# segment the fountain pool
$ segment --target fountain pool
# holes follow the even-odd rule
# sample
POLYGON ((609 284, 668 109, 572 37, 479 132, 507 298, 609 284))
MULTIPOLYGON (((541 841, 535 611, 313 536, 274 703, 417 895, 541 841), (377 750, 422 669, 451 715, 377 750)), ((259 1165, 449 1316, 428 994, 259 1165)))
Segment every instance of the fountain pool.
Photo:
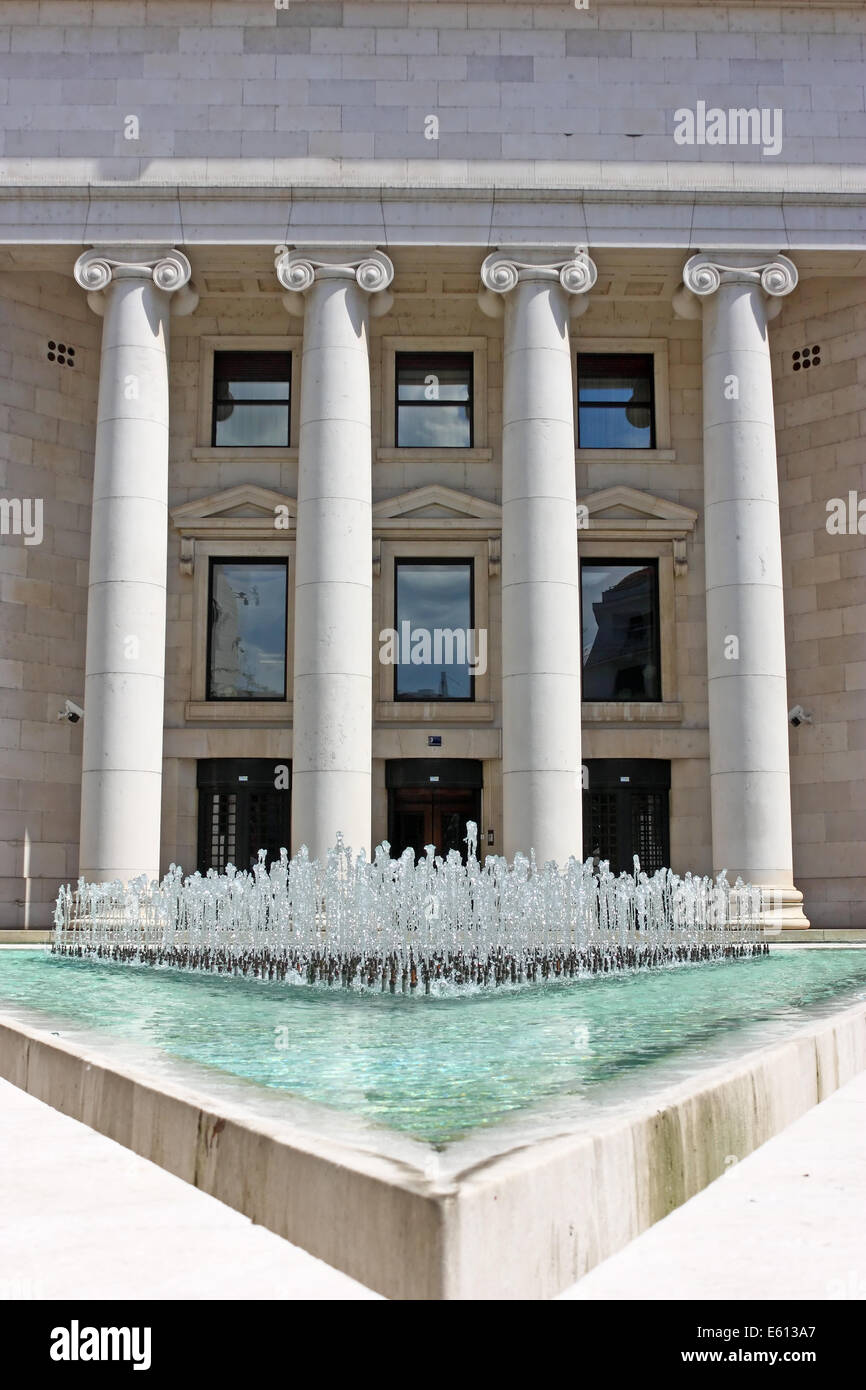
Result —
POLYGON ((714 961, 465 995, 417 997, 299 985, 51 955, 45 950, 0 949, 0 1012, 11 1010, 68 1040, 84 1033, 109 1055, 117 1044, 208 1069, 210 1076, 238 1079, 275 1097, 298 1098, 334 1112, 346 1112, 438 1148, 516 1120, 541 1132, 552 1114, 579 1122, 761 1046, 782 1041, 803 1025, 866 998, 866 950, 781 947, 737 962, 714 961))

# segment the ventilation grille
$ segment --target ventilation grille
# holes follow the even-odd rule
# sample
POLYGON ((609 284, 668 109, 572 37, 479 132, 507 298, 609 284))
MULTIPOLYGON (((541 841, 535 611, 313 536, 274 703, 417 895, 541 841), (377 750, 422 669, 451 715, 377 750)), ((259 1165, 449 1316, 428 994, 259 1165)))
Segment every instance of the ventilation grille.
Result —
POLYGON ((62 366, 75 367, 75 347, 58 341, 49 340, 47 347, 47 359, 52 362, 56 362, 62 366))
POLYGON ((805 347, 792 353, 793 372, 797 372, 801 370, 819 366, 821 362, 821 345, 814 345, 805 347))

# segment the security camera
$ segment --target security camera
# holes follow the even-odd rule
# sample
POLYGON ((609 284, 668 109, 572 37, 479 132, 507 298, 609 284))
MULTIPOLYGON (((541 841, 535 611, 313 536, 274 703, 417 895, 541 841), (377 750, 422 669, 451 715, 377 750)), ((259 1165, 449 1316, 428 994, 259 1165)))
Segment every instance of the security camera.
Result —
POLYGON ((808 713, 799 705, 795 705, 788 713, 788 718, 790 723, 794 728, 799 727, 801 723, 812 724, 812 715, 808 713))
POLYGON ((65 699, 64 708, 58 712, 57 719, 60 721, 65 720, 73 724, 79 722, 84 716, 84 709, 69 699, 65 699))

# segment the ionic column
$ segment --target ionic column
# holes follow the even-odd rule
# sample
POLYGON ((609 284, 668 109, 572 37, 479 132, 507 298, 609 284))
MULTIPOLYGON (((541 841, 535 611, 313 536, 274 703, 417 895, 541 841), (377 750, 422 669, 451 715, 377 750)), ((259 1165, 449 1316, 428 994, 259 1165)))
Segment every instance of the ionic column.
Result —
POLYGON ((292 816, 293 852, 305 843, 314 857, 323 857, 341 832, 352 850, 371 849, 372 669, 372 577, 371 428, 368 315, 389 309, 393 265, 380 251, 283 251, 276 260, 277 279, 290 292, 283 300, 290 312, 304 316, 300 425, 295 602, 292 816))
POLYGON ((581 723, 581 663, 575 467, 574 405, 568 317, 586 308, 586 293, 596 281, 596 267, 583 251, 558 258, 522 252, 521 260, 498 252, 488 256, 483 265, 481 307, 493 314, 504 299, 505 328, 502 453, 502 646, 504 854, 535 850, 540 861, 582 858, 581 723))
POLYGON ((159 876, 165 650, 168 479, 168 355, 170 307, 191 313, 197 297, 187 288, 191 265, 182 253, 171 248, 111 247, 83 252, 74 268, 75 281, 88 292, 89 306, 103 318, 92 506, 85 680, 81 815, 80 874, 91 881, 159 876))
POLYGON ((703 306, 703 442, 711 800, 714 869, 768 888, 768 923, 779 926, 809 926, 802 910, 802 895, 793 885, 793 872, 782 557, 772 381, 767 324, 797 283, 797 268, 783 255, 767 258, 743 255, 694 255, 685 265, 677 311, 703 306))

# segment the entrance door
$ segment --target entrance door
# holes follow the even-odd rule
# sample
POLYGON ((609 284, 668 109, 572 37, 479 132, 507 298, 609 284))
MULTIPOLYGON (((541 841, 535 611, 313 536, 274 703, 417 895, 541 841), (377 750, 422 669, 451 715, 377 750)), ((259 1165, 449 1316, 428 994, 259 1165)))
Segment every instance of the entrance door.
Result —
POLYGON ((398 858, 407 847, 413 849, 417 858, 423 855, 425 846, 432 843, 443 857, 453 848, 466 860, 466 824, 470 819, 480 826, 481 802, 481 764, 472 760, 404 760, 388 764, 386 778, 389 800, 389 837, 392 857, 398 858))
POLYGON ((414 848, 417 857, 425 845, 433 842, 433 797, 427 788, 406 788, 392 791, 389 795, 389 818, 390 824, 389 837, 392 857, 398 858, 407 847, 414 848))
POLYGON ((664 760, 605 760, 587 760, 588 785, 583 794, 583 851, 585 859, 598 850, 601 858, 609 860, 612 872, 633 872, 633 856, 638 855, 641 869, 650 874, 669 864, 669 807, 670 763, 664 760))
POLYGON ((197 780, 199 792, 199 843, 198 866, 201 873, 212 867, 222 873, 229 862, 241 869, 248 869, 256 865, 259 849, 266 850, 268 864, 279 859, 280 848, 290 848, 290 799, 289 778, 284 770, 288 766, 269 760, 227 760, 217 759, 198 762, 197 780))
POLYGON ((413 848, 417 858, 423 854, 425 846, 432 843, 443 857, 452 849, 458 850, 465 861, 467 852, 465 840, 467 823, 470 819, 478 824, 480 815, 480 791, 472 789, 435 788, 394 788, 390 794, 390 814, 391 830, 389 835, 392 857, 398 858, 406 848, 413 848))

